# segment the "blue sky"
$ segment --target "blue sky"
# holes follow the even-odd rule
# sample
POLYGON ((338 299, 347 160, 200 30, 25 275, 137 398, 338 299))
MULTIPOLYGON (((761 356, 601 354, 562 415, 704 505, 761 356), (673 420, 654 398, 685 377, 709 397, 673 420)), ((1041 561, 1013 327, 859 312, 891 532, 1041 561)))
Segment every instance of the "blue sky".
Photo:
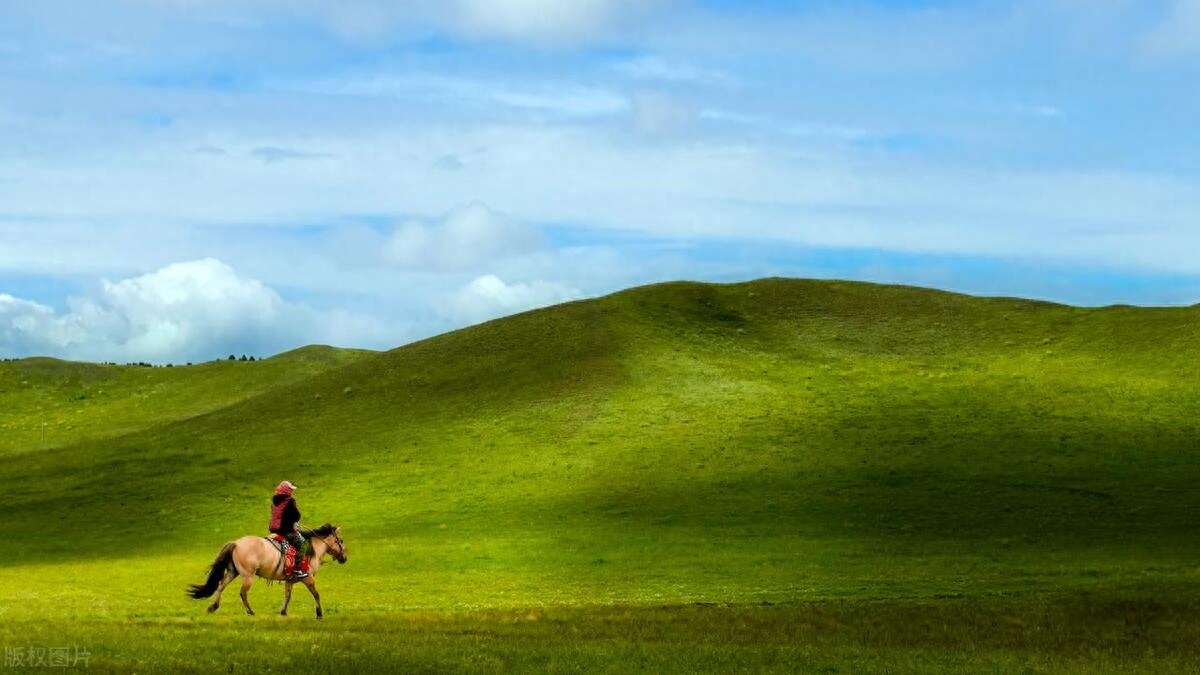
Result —
POLYGON ((737 280, 770 275, 833 277, 916 284, 982 294, 1036 297, 1080 304, 1193 304, 1200 294, 1200 0, 741 2, 710 0, 360 0, 115 0, 103 3, 0 1, 0 353, 105 360, 195 361, 233 352, 270 353, 312 342, 383 348, 524 309, 666 279, 737 280))

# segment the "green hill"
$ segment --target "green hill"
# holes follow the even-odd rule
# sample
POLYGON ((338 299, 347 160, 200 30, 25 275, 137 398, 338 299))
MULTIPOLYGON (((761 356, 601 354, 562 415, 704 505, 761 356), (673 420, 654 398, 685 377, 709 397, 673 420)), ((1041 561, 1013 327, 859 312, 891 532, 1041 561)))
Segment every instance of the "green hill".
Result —
POLYGON ((311 346, 261 361, 247 362, 222 360, 178 367, 119 366, 69 362, 47 358, 32 358, 0 362, 0 455, 68 445, 85 440, 114 436, 212 411, 329 369, 344 365, 370 352, 311 346))
POLYGON ((1196 444, 1200 394, 1200 309, 1086 308, 857 283, 771 279, 734 285, 662 284, 522 314, 380 353, 295 353, 256 363, 219 363, 172 369, 133 369, 26 361, 0 365, 0 427, 6 431, 0 510, 28 536, 0 562, 0 576, 45 578, 36 602, 0 589, 0 615, 28 621, 55 603, 88 616, 100 602, 106 616, 192 617, 199 609, 176 596, 227 539, 264 530, 269 490, 281 479, 293 480, 308 522, 337 521, 346 531, 353 563, 321 575, 333 613, 388 615, 398 612, 523 608, 833 601, 911 602, 1100 593, 1161 599, 1195 598, 1200 462, 1196 444), (101 585, 52 594, 52 577, 97 574, 104 561, 135 561, 123 580, 153 566, 167 591, 140 590, 128 601, 101 585), (30 426, 50 411, 54 442, 40 448, 30 426))

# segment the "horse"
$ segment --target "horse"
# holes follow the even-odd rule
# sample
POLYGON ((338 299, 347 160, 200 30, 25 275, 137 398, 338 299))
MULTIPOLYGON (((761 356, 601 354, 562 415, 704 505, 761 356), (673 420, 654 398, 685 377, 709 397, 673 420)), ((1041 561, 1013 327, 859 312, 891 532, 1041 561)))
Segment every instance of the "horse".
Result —
MULTIPOLYGON (((243 579, 240 595, 246 614, 255 615, 248 601, 248 594, 256 575, 270 581, 285 581, 284 601, 279 615, 286 616, 294 581, 284 577, 282 554, 266 537, 247 535, 224 545, 212 564, 204 584, 188 586, 187 595, 194 599, 203 599, 215 595, 207 611, 211 614, 219 609, 221 595, 226 586, 240 575, 243 579)), ((315 581, 323 557, 330 553, 341 565, 347 561, 347 549, 341 537, 341 528, 327 523, 315 529, 300 532, 310 542, 305 554, 309 561, 308 576, 300 580, 309 590, 315 600, 317 620, 324 617, 315 581)))

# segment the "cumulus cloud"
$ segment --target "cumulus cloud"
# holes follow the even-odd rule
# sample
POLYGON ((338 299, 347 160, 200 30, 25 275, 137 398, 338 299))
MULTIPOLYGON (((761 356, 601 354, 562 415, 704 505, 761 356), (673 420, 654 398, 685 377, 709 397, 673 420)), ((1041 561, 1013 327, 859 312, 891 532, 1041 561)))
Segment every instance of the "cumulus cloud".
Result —
POLYGON ((54 315, 53 309, 35 302, 19 299, 7 294, 0 293, 0 346, 19 354, 28 353, 32 347, 42 339, 44 328, 53 323, 54 315))
POLYGON ((481 203, 473 203, 453 210, 439 221, 409 221, 399 226, 386 243, 384 255, 388 262, 405 268, 440 270, 458 270, 470 268, 491 260, 513 257, 537 251, 543 247, 542 237, 536 228, 493 211, 481 203))
POLYGON ((232 268, 213 258, 173 264, 144 275, 115 282, 104 281, 95 295, 70 298, 66 312, 6 295, 0 295, 0 349, 17 354, 47 354, 99 360, 141 360, 202 359, 215 357, 227 349, 252 352, 283 346, 305 312, 284 302, 275 291, 256 280, 240 277, 232 268))
POLYGON ((490 274, 478 277, 450 296, 443 310, 450 319, 467 323, 474 323, 518 312, 551 305, 582 297, 580 291, 558 283, 545 281, 536 281, 525 283, 507 283, 499 277, 490 274))

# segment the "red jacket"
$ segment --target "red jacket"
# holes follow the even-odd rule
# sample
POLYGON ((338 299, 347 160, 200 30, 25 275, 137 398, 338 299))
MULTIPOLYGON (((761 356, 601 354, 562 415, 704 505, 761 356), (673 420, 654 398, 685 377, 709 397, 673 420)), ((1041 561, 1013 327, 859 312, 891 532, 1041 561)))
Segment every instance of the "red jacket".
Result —
POLYGON ((296 525, 302 517, 292 493, 291 485, 281 484, 277 489, 272 499, 272 509, 269 527, 270 532, 285 535, 291 534, 296 529, 296 525))

